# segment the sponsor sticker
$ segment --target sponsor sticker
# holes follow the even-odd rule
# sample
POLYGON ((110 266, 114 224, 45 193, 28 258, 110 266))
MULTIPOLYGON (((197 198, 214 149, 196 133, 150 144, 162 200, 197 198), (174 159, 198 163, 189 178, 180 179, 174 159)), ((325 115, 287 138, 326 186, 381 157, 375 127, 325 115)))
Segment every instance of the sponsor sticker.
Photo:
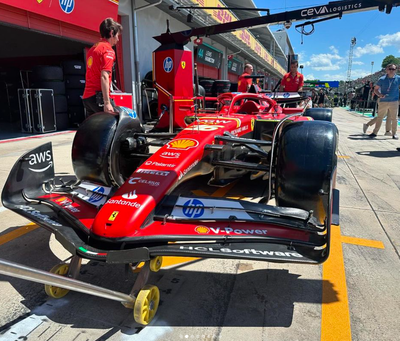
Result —
POLYGON ((127 113, 131 118, 135 119, 137 118, 137 114, 136 111, 132 110, 128 110, 127 113))
POLYGON ((199 247, 187 246, 180 246, 179 249, 182 250, 192 251, 207 252, 221 253, 230 254, 232 253, 237 254, 257 255, 272 256, 282 257, 299 258, 303 258, 303 256, 296 252, 292 252, 270 251, 265 251, 253 249, 232 249, 227 247, 218 249, 219 248, 197 246, 199 247))
POLYGON ((191 170, 198 164, 199 160, 194 161, 188 168, 186 168, 183 172, 181 171, 179 176, 178 179, 179 180, 180 180, 191 170))
POLYGON ((182 209, 184 215, 189 218, 197 218, 201 217, 204 213, 204 206, 203 202, 197 199, 191 199, 187 201, 186 201, 182 209))
POLYGON ((133 177, 129 179, 128 183, 133 185, 138 183, 143 184, 150 186, 157 187, 160 185, 160 182, 149 180, 143 179, 139 177, 133 177))
POLYGON ((93 192, 88 201, 91 203, 96 203, 102 200, 103 198, 103 194, 105 193, 105 189, 103 187, 99 186, 95 188, 94 187, 93 192))
POLYGON ((32 216, 45 222, 50 224, 50 225, 58 227, 58 226, 62 226, 61 224, 53 220, 47 215, 43 214, 39 211, 38 211, 31 207, 30 206, 20 205, 21 206, 17 206, 17 208, 27 213, 32 216))
POLYGON ((199 234, 207 234, 211 231, 210 230, 208 227, 204 226, 198 226, 195 228, 195 232, 197 232, 199 234))
POLYGON ((54 200, 52 201, 70 211, 74 213, 79 213, 80 211, 76 206, 80 206, 75 203, 70 198, 66 197, 61 197, 54 200))
POLYGON ((201 122, 198 124, 193 124, 183 130, 187 131, 191 130, 206 131, 214 131, 224 127, 225 126, 219 125, 212 125, 202 124, 201 122))
POLYGON ((163 158, 176 159, 178 159, 181 155, 181 153, 177 152, 164 152, 159 155, 163 158))
POLYGON ((147 161, 146 160, 145 165, 151 166, 164 167, 168 168, 172 168, 176 167, 176 164, 168 164, 160 162, 151 161, 147 161))
POLYGON ((61 8, 66 14, 70 14, 74 9, 75 4, 75 0, 59 0, 59 3, 61 8))
POLYGON ((137 198, 138 197, 135 192, 137 191, 131 191, 131 192, 123 194, 122 197, 123 198, 129 200, 133 200, 137 198))
POLYGON ((111 215, 108 220, 110 221, 114 221, 116 218, 119 212, 120 211, 114 211, 111 215))
POLYGON ((168 73, 172 71, 173 69, 173 61, 171 57, 166 57, 163 62, 163 67, 165 72, 168 73))
POLYGON ((161 171, 145 169, 139 169, 135 172, 143 174, 155 175, 160 176, 166 177, 171 173, 168 171, 161 171))
POLYGON ((52 156, 50 150, 48 150, 43 152, 30 154, 29 157, 30 158, 29 163, 30 166, 36 166, 40 168, 32 167, 28 167, 28 169, 34 172, 38 173, 46 171, 48 169, 53 166, 52 156))
POLYGON ((133 202, 125 200, 121 200, 111 199, 107 201, 106 204, 111 204, 124 206, 128 206, 133 208, 137 208, 137 209, 141 207, 141 204, 137 203, 138 202, 133 202))
POLYGON ((217 227, 215 228, 211 227, 209 228, 205 226, 197 226, 194 231, 200 234, 208 234, 211 232, 214 234, 226 234, 231 235, 229 234, 244 235, 242 234, 249 235, 267 235, 267 230, 265 229, 242 229, 227 227, 223 228, 217 227))
POLYGON ((199 144, 199 142, 197 140, 188 138, 186 139, 182 139, 176 139, 172 141, 171 141, 166 145, 168 149, 183 150, 189 150, 189 149, 197 147, 199 144))

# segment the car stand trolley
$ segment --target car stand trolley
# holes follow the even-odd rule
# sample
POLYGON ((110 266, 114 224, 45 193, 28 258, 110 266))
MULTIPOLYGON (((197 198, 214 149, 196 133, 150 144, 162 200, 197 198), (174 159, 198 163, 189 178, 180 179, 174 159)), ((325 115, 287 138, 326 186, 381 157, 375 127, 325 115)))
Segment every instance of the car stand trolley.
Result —
MULTIPOLYGON (((144 263, 129 294, 122 293, 84 282, 76 279, 79 274, 82 258, 76 255, 71 257, 70 263, 63 262, 53 267, 50 272, 37 269, 2 259, 0 259, 0 274, 44 284, 46 294, 53 298, 62 298, 71 290, 99 297, 121 302, 127 308, 133 309, 134 318, 136 322, 143 325, 147 325, 154 317, 158 308, 160 297, 159 290, 157 286, 146 284, 151 271, 156 272, 162 267, 162 257, 158 256, 144 263)), ((136 266, 131 265, 132 270, 136 269, 136 266)))

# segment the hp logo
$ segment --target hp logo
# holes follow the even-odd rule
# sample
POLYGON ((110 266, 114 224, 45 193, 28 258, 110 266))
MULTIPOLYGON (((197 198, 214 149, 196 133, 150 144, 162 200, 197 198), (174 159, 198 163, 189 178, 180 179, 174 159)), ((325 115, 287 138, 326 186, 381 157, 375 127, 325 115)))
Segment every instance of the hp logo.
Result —
POLYGON ((89 202, 94 203, 98 202, 99 201, 103 198, 104 188, 99 186, 94 189, 93 188, 93 192, 90 198, 89 197, 89 202))
POLYGON ((61 8, 66 14, 70 14, 74 9, 75 4, 75 0, 59 0, 59 3, 61 8))
POLYGON ((204 205, 200 200, 196 199, 191 199, 193 200, 189 200, 184 204, 183 209, 183 213, 186 217, 191 218, 197 218, 201 217, 204 213, 204 205))
POLYGON ((173 61, 171 57, 166 57, 163 62, 163 65, 164 71, 168 73, 172 71, 173 69, 173 61))

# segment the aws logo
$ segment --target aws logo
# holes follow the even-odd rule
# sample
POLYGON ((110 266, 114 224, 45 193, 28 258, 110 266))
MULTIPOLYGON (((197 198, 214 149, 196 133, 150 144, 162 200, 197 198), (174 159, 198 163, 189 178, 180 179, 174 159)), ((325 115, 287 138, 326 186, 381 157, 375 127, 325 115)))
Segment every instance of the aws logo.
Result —
POLYGON ((59 3, 61 8, 66 14, 70 14, 74 9, 75 5, 75 0, 59 0, 59 3))
POLYGON ((40 165, 40 168, 32 168, 28 167, 28 169, 34 172, 43 172, 53 166, 52 156, 50 150, 48 150, 43 152, 31 154, 29 156, 29 165, 31 166, 40 165))

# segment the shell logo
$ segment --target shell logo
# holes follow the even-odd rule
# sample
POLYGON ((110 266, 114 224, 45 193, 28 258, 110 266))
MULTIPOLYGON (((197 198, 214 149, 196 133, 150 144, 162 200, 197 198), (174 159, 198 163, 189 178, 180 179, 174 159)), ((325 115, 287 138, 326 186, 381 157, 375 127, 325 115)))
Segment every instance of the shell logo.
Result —
POLYGON ((210 230, 208 227, 204 226, 197 226, 195 229, 195 231, 199 234, 208 234, 210 230))
POLYGON ((200 143, 196 140, 192 139, 177 139, 172 141, 167 144, 167 148, 172 149, 182 150, 186 150, 197 147, 199 144, 200 143))
POLYGON ((93 58, 94 57, 90 56, 87 61, 87 64, 88 68, 92 68, 91 67, 93 64, 93 58))

